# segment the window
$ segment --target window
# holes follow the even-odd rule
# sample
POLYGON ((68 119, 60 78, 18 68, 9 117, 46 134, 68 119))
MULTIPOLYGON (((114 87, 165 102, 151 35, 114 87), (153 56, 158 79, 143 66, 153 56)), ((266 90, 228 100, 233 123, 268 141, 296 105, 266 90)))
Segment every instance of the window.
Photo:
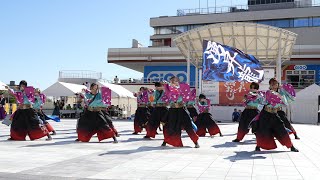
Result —
POLYGON ((290 22, 292 20, 275 20, 273 24, 274 26, 282 28, 286 28, 291 27, 290 22))
POLYGON ((287 82, 288 83, 292 84, 295 88, 303 88, 312 85, 315 81, 315 72, 316 71, 312 70, 304 71, 306 70, 300 71, 287 70, 286 72, 286 76, 287 82))
POLYGON ((174 32, 175 27, 169 26, 167 27, 161 27, 160 30, 160 34, 173 34, 174 32))
POLYGON ((188 30, 187 27, 188 26, 176 26, 176 32, 177 34, 185 32, 188 30))
POLYGON ((301 18, 299 19, 294 19, 294 27, 304 27, 309 26, 309 23, 308 18, 301 18))
POLYGON ((313 17, 312 20, 312 25, 315 26, 320 26, 320 17, 313 17))

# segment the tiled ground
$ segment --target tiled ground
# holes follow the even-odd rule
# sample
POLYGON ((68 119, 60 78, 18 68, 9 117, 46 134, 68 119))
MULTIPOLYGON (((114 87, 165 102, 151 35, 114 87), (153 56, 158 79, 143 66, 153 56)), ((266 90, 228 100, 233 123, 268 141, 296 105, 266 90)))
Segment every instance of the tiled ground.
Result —
POLYGON ((54 140, 48 143, 44 140, 19 142, 7 141, 9 130, 7 126, 0 124, 0 179, 127 179, 213 179, 217 180, 224 179, 263 180, 276 179, 283 180, 308 179, 313 180, 320 179, 320 127, 311 125, 294 125, 302 140, 292 140, 300 152, 294 153, 281 146, 275 151, 254 152, 255 140, 253 135, 246 136, 243 143, 232 143, 231 140, 235 138, 237 124, 220 124, 224 137, 216 137, 212 138, 206 137, 200 138, 200 149, 195 149, 190 139, 184 136, 183 140, 185 148, 161 147, 162 139, 162 133, 154 140, 146 140, 142 138, 144 134, 140 135, 132 135, 132 122, 126 121, 115 121, 116 126, 120 133, 119 144, 113 144, 111 139, 98 144, 96 137, 90 143, 81 143, 73 142, 76 138, 75 128, 76 120, 64 120, 60 123, 51 122, 57 131, 58 135, 54 136, 54 140))

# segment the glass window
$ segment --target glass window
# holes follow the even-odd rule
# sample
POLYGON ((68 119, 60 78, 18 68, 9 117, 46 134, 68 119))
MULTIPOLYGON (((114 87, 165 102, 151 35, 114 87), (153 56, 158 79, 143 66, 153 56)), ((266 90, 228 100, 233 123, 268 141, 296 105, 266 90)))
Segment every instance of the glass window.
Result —
POLYGON ((300 18, 298 19, 294 19, 294 27, 304 27, 309 26, 309 23, 308 18, 300 18))
POLYGON ((174 27, 170 26, 167 27, 161 27, 160 30, 160 34, 173 34, 174 32, 173 28, 174 30, 174 27))
POLYGON ((177 34, 182 33, 187 31, 187 26, 177 26, 176 28, 176 32, 177 34))
POLYGON ((315 74, 315 71, 308 71, 308 74, 315 74))
POLYGON ((313 21, 312 25, 315 26, 320 26, 320 17, 313 17, 312 20, 313 18, 312 23, 313 21))
POLYGON ((277 27, 284 28, 292 27, 290 25, 290 20, 289 19, 287 20, 274 20, 274 21, 273 25, 277 27))
POLYGON ((266 4, 266 0, 261 0, 261 4, 266 4))
POLYGON ((157 27, 155 28, 154 29, 154 34, 157 34, 155 35, 160 34, 160 29, 161 28, 157 27))
POLYGON ((273 26, 273 21, 271 20, 267 20, 265 21, 258 21, 259 24, 263 24, 273 26))

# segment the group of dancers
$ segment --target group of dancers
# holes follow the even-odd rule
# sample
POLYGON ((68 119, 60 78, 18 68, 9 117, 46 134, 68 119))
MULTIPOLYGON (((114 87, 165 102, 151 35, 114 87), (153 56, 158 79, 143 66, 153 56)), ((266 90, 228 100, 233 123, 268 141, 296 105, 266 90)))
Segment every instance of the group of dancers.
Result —
MULTIPOLYGON (((191 90, 189 85, 184 83, 180 83, 178 78, 174 76, 170 78, 170 82, 155 82, 155 89, 149 89, 142 86, 138 92, 133 94, 137 97, 138 107, 135 114, 134 123, 134 130, 133 134, 141 133, 144 128, 147 132, 145 138, 155 138, 162 123, 164 139, 161 146, 171 145, 177 147, 183 147, 181 134, 184 129, 195 145, 195 148, 199 148, 199 136, 205 136, 207 132, 213 137, 218 134, 223 136, 218 125, 210 112, 211 103, 204 94, 200 94, 197 98, 195 90, 191 90)), ((251 83, 249 92, 245 95, 244 99, 245 109, 242 114, 240 119, 237 136, 232 142, 240 142, 251 128, 256 137, 257 145, 255 150, 259 151, 263 149, 269 150, 277 148, 275 138, 283 145, 291 149, 290 151, 299 152, 292 144, 289 134, 293 133, 296 139, 299 139, 296 132, 287 118, 282 108, 294 100, 295 94, 293 87, 287 84, 280 87, 276 79, 269 80, 270 90, 264 91, 259 91, 259 83, 251 83), (257 109, 259 105, 263 105, 261 112, 257 109)), ((10 93, 12 93, 16 99, 18 104, 18 109, 11 117, 12 121, 9 140, 26 140, 26 135, 32 140, 47 137, 47 140, 52 140, 51 134, 55 136, 56 132, 47 120, 52 119, 57 121, 57 117, 48 116, 42 111, 42 107, 46 100, 45 95, 41 93, 39 89, 27 86, 27 82, 23 80, 19 84, 19 88, 15 91, 7 87, 10 93)), ((83 89, 81 97, 85 105, 85 109, 78 120, 76 129, 78 137, 75 141, 88 142, 96 133, 99 141, 112 138, 114 143, 118 143, 119 134, 113 124, 112 119, 107 110, 111 103, 111 90, 107 88, 98 86, 98 84, 92 83, 89 89, 83 89)))
MULTIPOLYGON (((172 77, 169 83, 156 82, 154 90, 142 87, 138 93, 134 93, 138 101, 138 108, 135 115, 134 124, 134 134, 139 134, 144 127, 147 132, 145 138, 156 138, 157 130, 162 123, 164 139, 162 146, 169 144, 176 147, 184 146, 181 140, 181 131, 185 130, 190 138, 194 143, 196 148, 200 147, 198 142, 199 136, 205 136, 208 131, 211 137, 217 134, 223 136, 210 111, 211 104, 204 94, 200 94, 197 99, 195 95, 195 90, 190 91, 190 87, 186 84, 180 83, 178 77, 172 77), (148 97, 151 93, 154 98, 151 103, 148 97), (197 112, 195 106, 199 107, 197 112), (147 104, 152 104, 151 108, 147 104)), ((240 118, 237 135, 233 142, 240 142, 244 137, 252 128, 252 132, 256 137, 256 151, 263 149, 269 150, 277 148, 275 138, 282 144, 294 152, 298 152, 298 149, 294 147, 288 134, 294 134, 295 139, 299 139, 298 135, 288 119, 285 112, 282 109, 294 100, 295 92, 293 88, 290 84, 286 84, 280 87, 278 82, 274 77, 269 81, 270 89, 266 91, 259 91, 259 84, 254 82, 250 84, 250 89, 244 98, 245 109, 240 118), (261 113, 258 109, 259 105, 263 106, 261 113)))

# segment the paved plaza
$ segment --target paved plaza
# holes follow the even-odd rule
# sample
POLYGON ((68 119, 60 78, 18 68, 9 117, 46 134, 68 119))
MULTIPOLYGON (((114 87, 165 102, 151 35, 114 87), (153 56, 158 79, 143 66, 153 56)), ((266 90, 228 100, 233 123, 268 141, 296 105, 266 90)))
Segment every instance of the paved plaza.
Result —
POLYGON ((114 122, 121 136, 118 144, 113 144, 111 139, 100 143, 95 136, 90 143, 73 142, 77 137, 75 129, 77 120, 63 120, 59 123, 50 122, 56 129, 58 134, 54 136, 54 140, 48 142, 43 139, 35 141, 7 141, 9 129, 6 125, 0 125, 0 179, 147 179, 201 179, 229 180, 233 179, 254 180, 284 179, 289 180, 308 179, 313 180, 320 179, 320 127, 313 125, 303 125, 293 124, 302 140, 293 140, 294 145, 299 149, 299 153, 291 152, 280 144, 276 151, 270 151, 254 152, 255 144, 254 134, 247 135, 243 143, 235 143, 231 142, 235 137, 238 124, 219 124, 224 136, 211 138, 203 137, 199 139, 200 149, 195 149, 190 139, 184 133, 183 140, 185 147, 181 148, 168 147, 160 147, 163 137, 161 131, 157 139, 149 140, 142 139, 146 132, 140 135, 132 135, 133 121, 118 120, 114 122))

